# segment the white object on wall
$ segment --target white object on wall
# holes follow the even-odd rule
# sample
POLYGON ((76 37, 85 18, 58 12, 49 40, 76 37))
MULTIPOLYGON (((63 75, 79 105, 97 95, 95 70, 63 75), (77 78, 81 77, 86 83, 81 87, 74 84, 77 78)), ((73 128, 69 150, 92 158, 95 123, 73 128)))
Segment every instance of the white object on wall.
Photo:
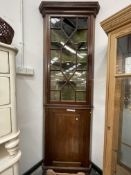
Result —
POLYGON ((17 126, 16 111, 16 99, 15 92, 16 94, 15 87, 15 58, 17 51, 18 50, 8 45, 1 43, 0 44, 0 175, 19 175, 18 166, 18 162, 21 156, 21 152, 19 149, 19 135, 20 131, 19 131, 17 126))
POLYGON ((25 48, 24 43, 24 0, 20 0, 20 15, 21 21, 20 19, 21 23, 20 22, 21 26, 21 36, 22 34, 21 39, 22 39, 21 44, 21 57, 20 64, 21 65, 17 66, 16 71, 16 73, 20 75, 33 76, 34 74, 34 69, 30 67, 25 66, 24 60, 25 58, 25 50, 24 46, 25 48))

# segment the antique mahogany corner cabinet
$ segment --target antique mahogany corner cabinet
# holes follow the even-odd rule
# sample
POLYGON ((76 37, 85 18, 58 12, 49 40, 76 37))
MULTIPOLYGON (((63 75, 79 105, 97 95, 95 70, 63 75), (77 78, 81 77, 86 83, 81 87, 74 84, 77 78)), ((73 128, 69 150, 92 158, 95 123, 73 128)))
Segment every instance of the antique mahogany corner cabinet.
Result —
POLYGON ((107 88, 106 112, 105 136, 105 145, 104 168, 104 175, 131 175, 131 4, 129 6, 112 16, 102 22, 101 25, 108 35, 109 40, 108 49, 108 67, 107 88))
POLYGON ((81 171, 87 171, 90 164, 90 123, 91 113, 93 104, 92 100, 93 88, 93 72, 94 40, 94 23, 96 15, 99 10, 99 6, 98 2, 66 2, 42 1, 39 8, 44 20, 44 77, 45 91, 44 89, 45 99, 45 144, 44 167, 45 169, 52 168, 58 171, 70 171, 74 172, 81 171))

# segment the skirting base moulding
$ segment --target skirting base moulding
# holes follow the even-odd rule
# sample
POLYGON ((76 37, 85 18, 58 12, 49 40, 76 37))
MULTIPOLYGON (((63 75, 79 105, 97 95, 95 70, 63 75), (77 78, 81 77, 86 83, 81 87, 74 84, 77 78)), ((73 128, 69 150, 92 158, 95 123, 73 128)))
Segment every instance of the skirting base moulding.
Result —
POLYGON ((11 46, 1 43, 0 44, 0 175, 19 175, 19 168, 18 163, 20 159, 21 155, 21 151, 19 149, 19 136, 20 132, 17 126, 16 109, 16 95, 15 97, 16 92, 15 85, 16 74, 15 67, 15 57, 17 53, 17 49, 11 46))

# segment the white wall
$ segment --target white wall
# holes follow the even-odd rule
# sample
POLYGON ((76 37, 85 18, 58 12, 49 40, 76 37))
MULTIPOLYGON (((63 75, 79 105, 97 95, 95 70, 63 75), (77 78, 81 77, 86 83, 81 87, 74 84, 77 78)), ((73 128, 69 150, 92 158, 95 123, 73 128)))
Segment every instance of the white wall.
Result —
MULTIPOLYGON (((22 157, 20 163, 20 171, 21 169, 20 175, 26 171, 43 158, 43 152, 42 154, 43 149, 43 94, 42 90, 43 86, 43 63, 42 65, 43 59, 43 20, 40 14, 38 8, 41 0, 27 0, 29 1, 24 0, 24 23, 25 51, 24 58, 25 66, 32 67, 35 69, 35 74, 33 77, 27 76, 23 76, 17 75, 17 111, 19 127, 21 131, 20 139, 21 139, 20 145, 22 152, 22 157)), ((17 57, 17 65, 21 65, 22 47, 22 42, 21 9, 21 0, 12 0, 14 1, 6 0, 0 0, 0 16, 4 19, 13 27, 15 31, 15 35, 12 44, 19 49, 19 53, 17 57)))
POLYGON ((99 0, 100 5, 101 7, 98 15, 96 19, 95 39, 95 60, 94 79, 94 110, 93 114, 92 141, 92 161, 101 168, 103 168, 103 152, 104 136, 105 114, 105 110, 106 82, 106 70, 107 58, 106 60, 107 52, 107 41, 108 43, 107 37, 100 25, 100 22, 125 7, 131 3, 130 0, 119 1, 109 0, 99 0))
POLYGON ((17 102, 18 100, 17 106, 18 112, 19 124, 21 131, 21 147, 22 151, 21 166, 21 173, 23 173, 33 166, 34 165, 43 158, 43 89, 43 52, 43 20, 39 12, 38 5, 39 7, 40 1, 41 0, 27 0, 29 1, 24 0, 24 42, 25 40, 24 47, 25 47, 24 62, 25 66, 34 68, 35 72, 34 76, 20 76, 22 75, 17 76, 17 102))
MULTIPOLYGON (((31 67, 35 68, 35 74, 33 77, 25 76, 17 76, 17 110, 19 122, 19 126, 21 130, 21 148, 22 152, 21 167, 21 174, 26 171, 36 163, 42 159, 43 139, 43 95, 42 91, 43 85, 42 81, 43 79, 43 69, 42 65, 43 59, 42 57, 43 53, 43 21, 38 9, 41 0, 24 0, 24 24, 25 46, 25 65, 31 67)), ((106 63, 107 41, 107 37, 106 35, 100 26, 100 22, 109 16, 130 4, 130 0, 115 1, 113 0, 99 0, 100 6, 101 6, 100 11, 96 18, 95 41, 95 64, 94 87, 94 108, 92 122, 92 145, 91 158, 94 163, 102 169, 103 154, 104 132, 105 106, 105 95, 106 73, 106 63)), ((21 48, 22 36, 20 8, 20 0, 0 0, 0 16, 7 20, 12 26, 15 30, 15 36, 12 44, 19 48, 20 51, 17 57, 17 64, 20 65, 21 55, 21 48)))

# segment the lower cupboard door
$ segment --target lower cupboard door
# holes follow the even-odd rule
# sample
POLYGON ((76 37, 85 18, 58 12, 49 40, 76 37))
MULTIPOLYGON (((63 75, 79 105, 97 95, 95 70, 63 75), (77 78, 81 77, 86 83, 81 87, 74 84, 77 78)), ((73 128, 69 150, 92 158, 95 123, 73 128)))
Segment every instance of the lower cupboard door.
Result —
POLYGON ((45 163, 46 165, 59 166, 67 166, 78 167, 85 166, 85 167, 89 165, 89 157, 90 137, 90 111, 86 110, 75 110, 75 112, 71 112, 66 110, 67 109, 48 109, 46 112, 46 127, 46 134, 45 139, 46 137, 45 144, 45 163))

